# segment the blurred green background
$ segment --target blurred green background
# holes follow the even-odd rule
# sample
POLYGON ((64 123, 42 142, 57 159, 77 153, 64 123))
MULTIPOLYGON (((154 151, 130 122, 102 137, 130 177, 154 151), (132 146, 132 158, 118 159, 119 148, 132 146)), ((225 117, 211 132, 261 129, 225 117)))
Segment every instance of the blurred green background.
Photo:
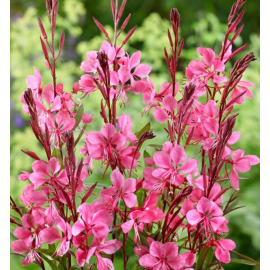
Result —
MULTIPOLYGON (((233 1, 193 0, 138 0, 134 1, 129 0, 123 17, 132 12, 132 16, 126 31, 130 30, 136 23, 139 27, 125 48, 130 54, 138 50, 142 50, 142 62, 152 66, 151 78, 158 89, 162 82, 169 80, 163 55, 163 48, 168 45, 166 34, 169 23, 169 12, 172 7, 177 7, 181 15, 181 36, 185 38, 185 43, 177 73, 178 79, 183 85, 184 69, 191 59, 198 58, 196 47, 200 46, 214 48, 218 54, 226 29, 226 21, 233 1)), ((39 69, 42 75, 42 86, 52 81, 50 75, 44 64, 39 38, 39 30, 36 17, 40 17, 45 27, 48 27, 44 0, 11 0, 11 147, 11 195, 17 200, 26 184, 18 180, 17 175, 23 170, 31 170, 31 160, 22 153, 20 149, 35 151, 42 157, 38 143, 35 139, 28 125, 27 116, 23 115, 21 109, 22 105, 19 100, 20 95, 26 88, 26 77, 33 74, 33 66, 39 69)), ((92 20, 92 16, 96 17, 106 28, 108 32, 112 35, 112 18, 109 0, 60 0, 59 14, 57 28, 58 37, 62 28, 67 36, 63 54, 63 64, 58 62, 57 71, 58 82, 63 82, 65 91, 71 91, 73 83, 84 73, 79 69, 80 62, 85 58, 85 53, 91 50, 97 50, 104 39, 92 20)), ((245 150, 246 154, 254 154, 259 156, 259 116, 260 63, 259 0, 249 0, 246 4, 246 13, 243 20, 245 27, 242 34, 234 43, 238 46, 248 42, 248 47, 243 54, 253 50, 257 59, 246 72, 244 79, 253 82, 256 86, 253 90, 254 100, 247 99, 243 105, 235 106, 235 111, 239 112, 236 129, 242 132, 241 140, 234 146, 245 150)), ((259 260, 260 237, 259 204, 260 174, 259 165, 252 168, 251 172, 241 175, 249 180, 241 180, 240 187, 241 199, 239 204, 247 206, 228 215, 230 232, 228 237, 234 240, 237 246, 236 251, 259 260)), ((161 143, 166 140, 162 125, 156 124, 151 115, 140 118, 143 107, 141 96, 130 96, 130 104, 118 111, 131 115, 134 121, 133 130, 138 131, 142 126, 150 121, 157 138, 150 143, 161 143)), ((97 92, 87 98, 84 103, 85 110, 94 116, 94 122, 88 127, 88 131, 98 130, 102 127, 99 118, 99 103, 100 97, 97 92)), ((94 163, 95 173, 86 181, 93 182, 101 179, 101 169, 99 163, 94 163)), ((21 258, 11 254, 11 270, 23 269, 20 262, 21 258)), ((226 269, 252 269, 252 266, 232 264, 223 266, 226 269)), ((121 253, 116 256, 118 265, 115 269, 121 269, 121 253)), ((38 269, 34 263, 24 269, 38 269)), ((192 151, 188 155, 198 155, 198 151, 192 151)), ((133 262, 137 258, 130 256, 133 262)))

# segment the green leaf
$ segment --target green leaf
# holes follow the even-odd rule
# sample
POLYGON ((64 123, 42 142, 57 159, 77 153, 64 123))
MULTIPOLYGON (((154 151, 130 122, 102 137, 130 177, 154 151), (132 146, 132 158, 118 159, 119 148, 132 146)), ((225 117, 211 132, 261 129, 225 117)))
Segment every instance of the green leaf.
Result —
POLYGON ((11 215, 9 216, 17 222, 17 223, 22 225, 21 219, 13 215, 11 215))
POLYGON ((45 256, 43 254, 42 258, 48 263, 52 270, 58 270, 59 269, 58 266, 53 263, 53 260, 51 260, 45 256))
POLYGON ((214 253, 214 252, 213 248, 210 247, 207 251, 206 257, 203 265, 203 269, 206 270, 210 269, 210 265, 211 265, 214 253))
POLYGON ((52 153, 52 157, 56 157, 58 160, 60 164, 61 168, 62 169, 63 169, 63 165, 64 166, 60 151, 60 149, 56 148, 54 148, 52 153))
POLYGON ((149 131, 150 131, 150 126, 151 128, 150 123, 149 123, 147 124, 139 131, 135 133, 136 137, 139 139, 144 132, 149 131))
POLYGON ((139 207, 143 206, 145 198, 146 198, 146 195, 144 191, 145 190, 139 189, 136 193, 138 205, 139 207))
POLYGON ((206 258, 207 252, 208 247, 206 246, 204 246, 202 250, 200 251, 196 264, 196 268, 194 269, 199 270, 201 270, 203 266, 205 258, 206 258))
POLYGON ((71 267, 70 266, 69 270, 81 269, 81 267, 77 265, 75 265, 71 267))
POLYGON ((48 251, 51 252, 52 252, 52 254, 55 252, 56 248, 55 244, 48 244, 48 249, 49 247, 48 251))
POLYGON ((145 150, 143 154, 144 159, 147 158, 151 157, 149 153, 145 150))
POLYGON ((240 259, 231 259, 230 263, 235 263, 247 265, 256 266, 256 263, 255 262, 251 262, 246 260, 240 259))
POLYGON ((146 145, 153 148, 158 151, 161 151, 162 149, 162 145, 154 144, 148 144, 150 145, 146 145))
POLYGON ((188 238, 188 236, 181 238, 175 241, 175 242, 179 243, 178 242, 186 241, 188 238))
POLYGON ((132 268, 131 270, 136 270, 138 266, 137 262, 132 268))
POLYGON ((235 251, 231 251, 231 252, 239 257, 244 260, 254 263, 254 267, 255 266, 259 268, 260 268, 260 263, 249 257, 245 255, 239 253, 235 251))
POLYGON ((36 249, 36 251, 46 255, 50 256, 54 253, 49 250, 50 249, 45 249, 41 248, 40 249, 36 249))
POLYGON ((72 130, 74 131, 79 125, 81 121, 84 110, 84 109, 83 105, 80 105, 75 117, 75 124, 72 130))
POLYGON ((14 235, 14 231, 11 227, 10 229, 10 239, 13 240, 17 240, 17 239, 14 235))

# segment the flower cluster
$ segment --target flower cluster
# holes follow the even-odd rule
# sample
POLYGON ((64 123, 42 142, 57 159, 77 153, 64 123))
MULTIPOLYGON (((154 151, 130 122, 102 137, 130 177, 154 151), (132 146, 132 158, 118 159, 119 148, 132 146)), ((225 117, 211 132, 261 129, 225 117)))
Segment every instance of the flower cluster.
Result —
POLYGON ((42 36, 40 40, 45 59, 45 64, 52 76, 52 82, 42 87, 42 76, 36 68, 33 75, 27 77, 27 88, 22 95, 23 111, 30 116, 29 123, 36 138, 44 149, 47 159, 41 160, 36 152, 22 151, 33 160, 31 171, 24 171, 17 178, 28 183, 20 197, 20 206, 11 196, 11 208, 16 212, 10 218, 17 239, 10 244, 15 254, 24 254, 23 266, 34 262, 44 270, 46 262, 54 269, 92 269, 105 270, 114 269, 115 253, 122 251, 123 269, 127 269, 129 262, 128 247, 132 247, 137 258, 136 266, 146 269, 187 270, 207 268, 222 269, 222 263, 230 263, 230 252, 236 248, 235 243, 226 237, 229 230, 227 214, 237 209, 235 202, 239 188, 239 173, 247 172, 260 161, 255 155, 244 155, 244 150, 232 148, 240 138, 240 132, 234 130, 237 114, 233 114, 234 107, 243 103, 246 97, 253 98, 250 89, 253 84, 242 79, 244 73, 251 61, 255 60, 253 53, 249 53, 242 59, 236 60, 231 70, 226 70, 226 63, 246 47, 233 50, 233 43, 244 27, 239 26, 244 13, 243 5, 246 0, 238 0, 232 7, 228 20, 228 29, 218 55, 211 48, 196 48, 200 59, 191 61, 185 71, 187 80, 182 89, 176 79, 177 64, 184 44, 179 38, 180 16, 177 9, 172 9, 170 16, 172 31, 168 30, 170 53, 165 49, 165 58, 171 81, 163 83, 157 92, 149 76, 152 67, 141 63, 141 51, 135 52, 131 57, 123 48, 137 28, 135 27, 126 35, 121 44, 117 44, 117 39, 126 28, 130 15, 123 22, 118 31, 118 27, 126 4, 125 0, 118 6, 118 0, 111 0, 114 25, 114 37, 113 42, 102 25, 94 18, 96 24, 106 38, 98 51, 91 51, 86 54, 87 59, 81 63, 81 68, 85 73, 74 85, 72 91, 64 92, 63 83, 56 83, 56 65, 64 45, 65 35, 61 34, 58 54, 55 50, 55 29, 58 7, 58 0, 46 0, 47 13, 52 30, 50 43, 42 22, 38 19, 42 36), (132 118, 127 114, 117 115, 117 104, 129 103, 129 93, 142 95, 145 106, 144 112, 151 112, 158 123, 167 123, 164 129, 168 139, 160 145, 150 145, 156 150, 152 153, 141 153, 141 146, 155 137, 148 124, 136 133, 133 129, 132 118), (84 113, 83 99, 95 91, 101 92, 100 115, 104 123, 99 131, 85 131, 94 118, 90 114, 84 113), (86 184, 91 177, 91 171, 96 170, 92 160, 101 161, 103 172, 98 183, 86 184), (197 158, 188 157, 187 146, 196 146, 197 158), (76 146, 84 134, 86 139, 78 157, 76 146), (226 203, 223 199, 225 192, 230 197, 226 203), (104 184, 104 178, 110 180, 110 186, 104 184), (143 162, 142 175, 138 169, 143 162))

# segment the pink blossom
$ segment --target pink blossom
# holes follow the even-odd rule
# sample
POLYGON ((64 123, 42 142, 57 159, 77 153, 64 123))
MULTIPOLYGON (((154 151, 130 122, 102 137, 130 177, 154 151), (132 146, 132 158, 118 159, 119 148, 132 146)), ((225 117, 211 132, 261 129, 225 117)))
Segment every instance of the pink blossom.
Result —
POLYGON ((60 171, 60 165, 58 159, 54 157, 50 159, 48 163, 42 160, 37 160, 33 162, 32 166, 33 172, 29 177, 30 181, 34 184, 35 189, 44 184, 49 182, 50 184, 54 185, 54 181, 62 185, 66 185, 67 183, 67 177, 66 170, 64 169, 60 171))
POLYGON ((31 75, 27 77, 27 82, 26 80, 27 88, 28 88, 32 90, 33 91, 37 90, 38 92, 40 91, 41 83, 42 80, 40 72, 34 67, 34 75, 31 75))
POLYGON ((230 101, 234 99, 239 95, 244 92, 246 92, 242 96, 236 99, 235 104, 240 104, 244 103, 245 97, 252 99, 253 98, 253 94, 252 93, 248 88, 249 87, 255 87, 255 85, 247 81, 240 81, 236 87, 234 89, 230 97, 230 101))
MULTIPOLYGON (((195 182, 198 187, 199 188, 194 188, 191 194, 190 195, 190 200, 192 200, 192 202, 198 202, 203 196, 204 198, 204 194, 203 189, 204 191, 203 182, 203 177, 198 177, 195 182)), ((214 183, 209 194, 208 199, 211 200, 217 204, 219 204, 222 200, 222 196, 217 197, 221 190, 221 188, 220 184, 216 183, 214 183)), ((208 176, 205 177, 208 179, 208 176)), ((208 188, 208 184, 207 182, 207 186, 208 188)))
POLYGON ((26 266, 34 262, 35 261, 40 261, 41 257, 40 256, 35 250, 31 250, 26 244, 25 241, 21 240, 16 240, 11 243, 11 249, 12 249, 14 253, 19 254, 23 254, 27 252, 28 252, 27 256, 22 260, 22 265, 25 266, 26 266))
POLYGON ((101 239, 106 238, 109 232, 109 226, 111 225, 112 221, 112 216, 105 210, 101 207, 100 203, 96 202, 92 203, 93 204, 84 203, 79 206, 77 210, 80 214, 79 220, 75 222, 72 228, 72 233, 75 237, 83 231, 85 231, 86 235, 88 236, 95 235, 93 236, 99 239, 101 239))
POLYGON ((87 113, 83 113, 82 118, 82 122, 85 124, 90 124, 93 120, 93 116, 87 113))
POLYGON ((29 177, 30 173, 26 171, 22 171, 22 174, 18 175, 18 177, 21 181, 25 181, 29 179, 29 177))
POLYGON ((76 259, 79 266, 82 267, 86 264, 89 264, 89 261, 93 255, 97 258, 97 266, 98 270, 101 270, 114 269, 113 263, 110 259, 102 257, 102 253, 109 254, 114 254, 122 245, 121 241, 115 240, 111 240, 107 241, 95 241, 88 247, 89 246, 80 245, 82 246, 77 246, 79 243, 74 244, 78 247, 76 254, 76 259))
POLYGON ((80 81, 79 79, 79 83, 82 87, 81 91, 85 93, 89 93, 93 92, 97 88, 93 77, 92 76, 88 74, 84 74, 83 76, 82 74, 80 81))
POLYGON ((181 185, 184 180, 183 174, 189 173, 193 171, 197 166, 197 161, 194 159, 186 159, 186 154, 183 148, 179 145, 174 145, 170 142, 166 142, 163 146, 163 151, 156 152, 153 157, 155 164, 158 168, 153 171, 152 174, 154 177, 167 180, 168 179, 172 184, 177 185, 181 185))
POLYGON ((122 134, 131 142, 133 142, 137 140, 137 138, 133 132, 132 131, 132 120, 130 116, 128 115, 122 114, 118 120, 119 129, 122 134))
POLYGON ((86 142, 88 151, 90 155, 91 156, 95 159, 100 159, 104 158, 109 159, 114 159, 114 151, 120 150, 126 146, 126 140, 125 136, 117 132, 115 128, 112 124, 106 124, 102 127, 100 132, 94 132, 87 134, 87 137, 86 142))
POLYGON ((233 165, 232 167, 232 171, 230 176, 230 180, 233 187, 237 190, 239 189, 239 178, 238 174, 239 172, 242 173, 249 171, 251 168, 251 166, 258 164, 260 160, 259 159, 257 156, 253 155, 248 155, 244 156, 244 151, 242 150, 237 150, 232 153, 232 161, 229 162, 233 165))
POLYGON ((158 108, 154 110, 153 114, 156 120, 161 123, 165 122, 166 120, 173 119, 174 117, 174 111, 177 106, 177 102, 175 98, 172 96, 165 96, 162 102, 162 109, 158 108))
POLYGON ((60 235, 58 230, 56 228, 52 227, 46 228, 41 231, 40 234, 42 241, 48 244, 52 244, 59 240, 61 240, 57 248, 56 249, 56 254, 60 256, 62 256, 69 250, 70 246, 70 242, 72 235, 71 227, 69 223, 64 221, 59 215, 55 215, 54 217, 54 221, 56 225, 62 232, 62 236, 60 235))
POLYGON ((197 142, 201 142, 199 141, 204 140, 203 146, 205 150, 206 150, 210 149, 212 144, 214 140, 210 137, 210 133, 215 135, 217 136, 219 128, 219 125, 216 118, 218 113, 218 108, 216 107, 217 103, 213 100, 209 100, 205 105, 200 103, 197 105, 193 113, 190 118, 189 122, 191 127, 187 130, 189 134, 194 126, 192 139, 196 141, 197 142))
POLYGON ((140 152, 135 152, 135 151, 137 147, 135 146, 130 146, 123 149, 118 152, 118 159, 120 163, 119 165, 120 169, 122 166, 127 169, 136 168, 138 165, 137 161, 140 157, 140 152))
POLYGON ((56 145, 58 148, 60 140, 64 138, 63 137, 62 133, 65 131, 71 131, 75 124, 75 119, 70 117, 68 112, 64 112, 60 111, 56 114, 55 120, 54 117, 49 117, 47 121, 46 122, 48 126, 50 134, 53 134, 53 139, 55 143, 55 147, 56 145))
POLYGON ((143 207, 139 207, 133 208, 134 212, 133 210, 129 215, 130 220, 126 222, 121 225, 123 232, 125 233, 129 232, 133 227, 134 229, 135 235, 134 242, 136 242, 139 237, 138 231, 142 231, 144 226, 144 224, 148 224, 154 222, 158 222, 164 219, 164 214, 161 209, 159 209, 156 205, 159 199, 158 195, 154 193, 151 193, 150 195, 146 197, 143 207))
POLYGON ((125 76, 129 77, 132 81, 133 79, 133 77, 136 76, 142 79, 147 77, 151 71, 151 67, 148 65, 144 64, 140 64, 141 58, 141 53, 139 50, 132 55, 130 59, 127 58, 123 66, 119 69, 123 68, 122 72, 121 73, 125 74, 125 76), (135 69, 134 70, 134 71, 131 70, 135 69))
POLYGON ((82 70, 86 72, 95 72, 98 66, 99 66, 99 62, 97 58, 97 52, 95 51, 91 51, 87 53, 86 54, 87 60, 85 60, 82 62, 80 67, 81 69, 82 70))
POLYGON ((228 239, 221 239, 213 242, 214 245, 216 246, 215 255, 218 260, 223 263, 229 263, 230 261, 230 252, 228 252, 232 250, 236 247, 234 242, 232 240, 228 239))
POLYGON ((150 246, 149 253, 142 256, 139 260, 139 264, 143 267, 155 270, 162 269, 175 269, 175 270, 179 269, 182 264, 184 267, 184 261, 183 257, 178 254, 178 247, 175 243, 171 242, 168 242, 164 244, 154 240, 150 246))
POLYGON ((11 243, 11 247, 13 251, 14 252, 18 254, 23 254, 27 252, 28 252, 27 256, 22 260, 22 265, 28 265, 35 261, 39 259, 40 257, 35 250, 36 249, 37 249, 41 246, 42 242, 40 235, 40 231, 45 227, 43 225, 39 225, 37 224, 35 219, 32 215, 28 214, 26 214, 22 216, 22 222, 23 226, 22 227, 18 227, 14 232, 14 236, 15 236, 20 240, 16 240, 11 243))
POLYGON ((47 118, 49 114, 52 114, 52 112, 60 110, 60 109, 62 105, 60 96, 54 96, 54 90, 52 85, 51 84, 47 84, 43 89, 42 94, 42 99, 47 105, 45 106, 41 101, 37 100, 36 99, 36 103, 37 109, 39 113, 39 117, 42 122, 46 122, 46 116, 47 118))
POLYGON ((38 206, 42 206, 46 201, 47 203, 46 192, 44 191, 44 187, 41 188, 41 190, 34 191, 34 186, 32 183, 24 188, 23 193, 20 197, 20 200, 29 208, 35 206, 40 207, 38 206))
POLYGON ((187 69, 186 70, 186 74, 189 79, 193 79, 194 75, 196 77, 204 78, 205 83, 206 82, 210 79, 215 83, 223 83, 227 81, 227 78, 219 75, 216 75, 216 73, 222 72, 225 70, 225 66, 223 62, 215 58, 215 53, 212 49, 206 48, 197 48, 198 53, 202 56, 202 60, 192 60, 189 64, 187 69))
POLYGON ((191 210, 187 213, 187 220, 191 225, 195 225, 201 222, 201 220, 204 224, 204 227, 206 235, 208 238, 210 234, 210 230, 216 232, 224 222, 226 218, 222 217, 223 213, 220 209, 215 203, 204 197, 202 197, 199 202, 197 206, 197 209, 191 210))
POLYGON ((124 57, 125 53, 124 49, 122 48, 111 46, 107 41, 103 41, 103 42, 101 46, 99 51, 101 52, 105 52, 107 54, 108 58, 108 60, 109 64, 113 64, 115 58, 120 58, 124 57))
POLYGON ((106 202, 108 197, 111 197, 113 200, 113 207, 117 207, 119 200, 122 199, 127 206, 131 208, 131 207, 135 206, 137 199, 136 195, 132 192, 136 192, 136 180, 132 178, 130 178, 124 179, 123 175, 118 171, 120 170, 113 170, 111 174, 110 179, 111 177, 112 187, 106 189, 101 191, 100 195, 103 201, 106 202))

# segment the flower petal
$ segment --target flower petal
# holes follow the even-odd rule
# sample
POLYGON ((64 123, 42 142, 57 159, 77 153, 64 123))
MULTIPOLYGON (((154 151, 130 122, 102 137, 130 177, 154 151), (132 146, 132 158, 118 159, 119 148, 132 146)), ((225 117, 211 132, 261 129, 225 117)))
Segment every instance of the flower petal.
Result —
POLYGON ((51 227, 43 229, 40 233, 40 238, 41 236, 42 241, 48 244, 52 244, 56 242, 57 241, 62 238, 59 233, 57 229, 53 227, 51 227))
POLYGON ((155 118, 157 122, 162 123, 169 119, 169 117, 165 110, 162 109, 156 108, 153 113, 153 115, 155 118))
POLYGON ((201 215, 198 211, 194 209, 195 210, 190 210, 186 215, 188 223, 192 225, 196 225, 197 224, 202 220, 202 216, 201 215))
POLYGON ((148 76, 151 71, 151 67, 149 65, 143 64, 139 64, 136 68, 134 72, 133 71, 133 75, 135 75, 141 78, 144 78, 148 76))
POLYGON ((29 250, 26 244, 23 240, 15 240, 17 241, 13 241, 11 244, 11 249, 12 249, 14 253, 21 254, 22 254, 29 251, 29 250))
POLYGON ((180 171, 183 173, 189 173, 193 171, 197 166, 197 161, 194 159, 187 159, 180 168, 180 171))

